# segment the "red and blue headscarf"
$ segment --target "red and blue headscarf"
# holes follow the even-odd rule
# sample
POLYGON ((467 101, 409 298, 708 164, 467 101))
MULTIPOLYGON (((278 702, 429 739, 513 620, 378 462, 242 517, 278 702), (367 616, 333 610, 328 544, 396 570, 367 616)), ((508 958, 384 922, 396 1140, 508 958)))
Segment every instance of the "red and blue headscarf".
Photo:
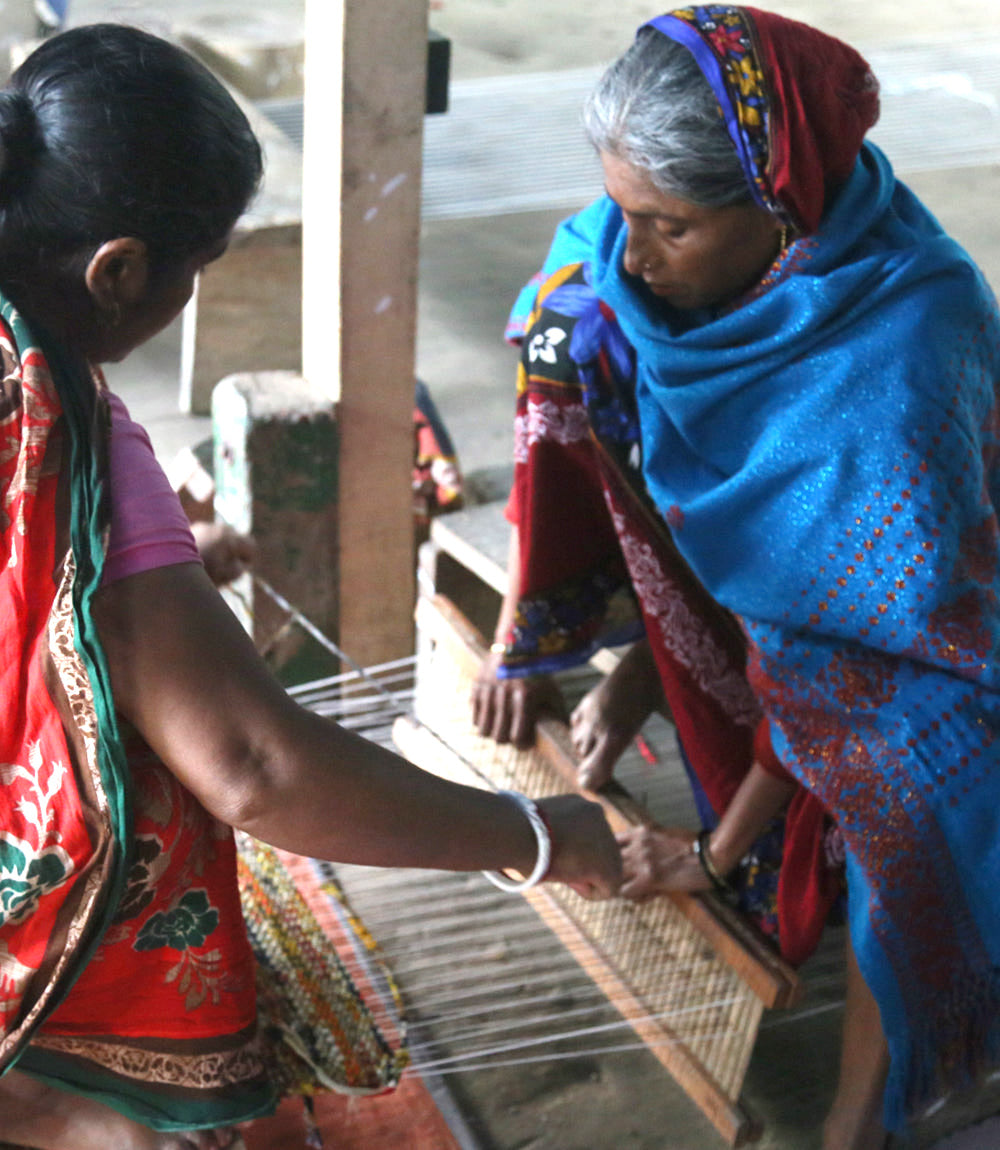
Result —
POLYGON ((879 116, 879 86, 868 64, 854 48, 807 25, 759 9, 721 5, 699 5, 670 12, 648 22, 638 31, 652 29, 685 46, 694 56, 717 99, 754 198, 761 207, 785 219, 801 233, 815 232, 823 213, 828 187, 841 185, 850 174, 864 138, 879 116))

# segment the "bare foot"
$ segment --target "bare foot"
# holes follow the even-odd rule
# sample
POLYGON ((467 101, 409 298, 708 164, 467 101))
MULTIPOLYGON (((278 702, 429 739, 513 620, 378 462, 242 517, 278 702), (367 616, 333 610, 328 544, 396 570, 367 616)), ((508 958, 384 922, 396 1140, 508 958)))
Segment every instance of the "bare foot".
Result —
POLYGON ((14 1070, 0 1079, 0 1140, 37 1150, 182 1150, 234 1150, 240 1143, 237 1131, 231 1128, 175 1134, 157 1133, 130 1120, 104 1105, 49 1086, 24 1073, 14 1070))
POLYGON ((856 1113, 839 1114, 831 1111, 824 1124, 823 1133, 823 1150, 884 1150, 889 1144, 885 1130, 876 1114, 861 1117, 856 1113))

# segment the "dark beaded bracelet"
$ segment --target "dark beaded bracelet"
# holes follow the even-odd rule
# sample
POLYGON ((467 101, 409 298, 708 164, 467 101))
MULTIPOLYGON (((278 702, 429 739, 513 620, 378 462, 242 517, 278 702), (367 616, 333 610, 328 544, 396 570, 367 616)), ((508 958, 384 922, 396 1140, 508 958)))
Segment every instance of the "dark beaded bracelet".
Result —
POLYGON ((720 893, 729 894, 735 893, 734 889, 724 876, 718 871, 710 852, 709 842, 711 834, 710 830, 702 830, 692 844, 692 848, 704 872, 711 882, 714 889, 720 893))

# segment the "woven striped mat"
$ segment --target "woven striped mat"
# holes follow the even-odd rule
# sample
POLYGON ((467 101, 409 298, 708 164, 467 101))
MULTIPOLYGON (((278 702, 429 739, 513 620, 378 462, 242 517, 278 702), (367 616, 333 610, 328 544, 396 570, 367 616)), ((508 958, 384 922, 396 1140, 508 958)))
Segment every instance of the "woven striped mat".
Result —
MULTIPOLYGON (((403 1033, 387 1036, 374 1018, 369 988, 360 987, 346 969, 332 941, 297 888, 276 850, 238 833, 238 866, 242 904, 250 941, 258 960, 258 1000, 261 1031, 272 1048, 274 1076, 283 1095, 311 1095, 323 1089, 358 1095, 381 1093, 396 1086, 408 1061, 403 1033)), ((330 898, 338 895, 334 887, 325 891, 330 898)), ((345 920, 355 921, 346 906, 345 920)))

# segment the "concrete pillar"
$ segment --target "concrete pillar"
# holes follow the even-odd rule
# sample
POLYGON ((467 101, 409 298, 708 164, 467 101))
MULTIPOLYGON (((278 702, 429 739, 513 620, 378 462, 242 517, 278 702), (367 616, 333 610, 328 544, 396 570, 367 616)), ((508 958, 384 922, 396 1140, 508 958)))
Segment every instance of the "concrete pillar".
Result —
MULTIPOLYGON (((292 371, 235 374, 222 380, 214 389, 212 402, 216 514, 238 530, 254 535, 259 549, 254 569, 329 638, 338 640, 337 524, 338 520, 338 436, 331 399, 292 371)), ((339 671, 336 661, 300 629, 282 631, 288 616, 246 575, 228 593, 229 602, 283 680, 291 685, 339 671)))

